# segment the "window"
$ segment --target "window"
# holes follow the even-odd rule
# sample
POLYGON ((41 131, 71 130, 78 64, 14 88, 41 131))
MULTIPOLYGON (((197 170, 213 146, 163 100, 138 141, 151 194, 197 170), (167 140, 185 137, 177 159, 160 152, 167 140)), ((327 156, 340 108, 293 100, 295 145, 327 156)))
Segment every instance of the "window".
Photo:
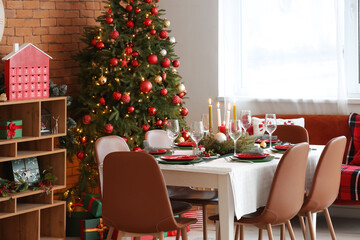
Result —
POLYGON ((349 96, 356 96, 360 91, 358 76, 358 6, 357 0, 346 1, 340 0, 247 0, 225 0, 219 2, 219 96, 282 99, 337 99, 339 92, 339 84, 346 78, 349 96))

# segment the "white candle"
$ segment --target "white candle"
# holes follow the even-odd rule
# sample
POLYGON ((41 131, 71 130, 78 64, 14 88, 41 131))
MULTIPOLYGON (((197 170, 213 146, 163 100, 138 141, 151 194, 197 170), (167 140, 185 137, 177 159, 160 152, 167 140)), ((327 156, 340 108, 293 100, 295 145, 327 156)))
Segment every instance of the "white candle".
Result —
POLYGON ((221 113, 220 106, 220 102, 217 102, 217 113, 218 125, 220 128, 221 124, 221 113))
POLYGON ((230 118, 230 112, 231 106, 229 102, 228 105, 226 113, 226 128, 228 129, 229 128, 230 118))

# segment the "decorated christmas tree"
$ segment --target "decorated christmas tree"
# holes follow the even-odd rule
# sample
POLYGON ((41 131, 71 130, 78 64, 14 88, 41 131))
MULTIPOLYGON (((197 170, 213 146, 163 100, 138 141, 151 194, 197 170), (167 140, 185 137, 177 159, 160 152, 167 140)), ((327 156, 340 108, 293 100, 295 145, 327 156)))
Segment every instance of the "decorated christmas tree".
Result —
POLYGON ((80 176, 78 184, 73 192, 80 195, 97 186, 97 170, 94 155, 94 143, 98 138, 109 135, 118 135, 125 139, 132 150, 139 150, 142 146, 144 135, 148 130, 164 128, 168 119, 179 119, 180 127, 185 127, 184 117, 189 112, 183 105, 182 99, 186 93, 185 87, 176 69, 180 64, 178 58, 174 52, 175 38, 169 35, 170 21, 161 17, 164 11, 157 8, 155 0, 120 0, 109 0, 103 14, 96 20, 100 23, 100 27, 90 27, 85 29, 83 41, 88 45, 75 57, 80 63, 79 83, 81 87, 78 97, 74 99, 70 107, 70 115, 76 122, 76 127, 69 129, 66 139, 62 142, 68 150, 69 159, 80 162, 80 176))

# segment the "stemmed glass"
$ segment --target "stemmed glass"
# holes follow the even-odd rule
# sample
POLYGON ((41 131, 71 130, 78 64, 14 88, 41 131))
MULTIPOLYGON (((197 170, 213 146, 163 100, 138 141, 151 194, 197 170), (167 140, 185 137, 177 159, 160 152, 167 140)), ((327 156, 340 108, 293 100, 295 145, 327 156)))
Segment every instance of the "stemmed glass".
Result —
POLYGON ((242 133, 242 124, 240 120, 230 120, 229 132, 229 136, 231 137, 234 142, 234 155, 236 155, 236 143, 237 141, 240 137, 242 133))
POLYGON ((247 130, 251 125, 251 111, 249 110, 241 110, 240 114, 240 118, 242 125, 243 129, 244 127, 245 133, 247 130))
POLYGON ((172 142, 171 147, 172 154, 174 154, 174 141, 180 133, 180 129, 178 120, 176 119, 169 119, 167 120, 166 129, 167 135, 172 142))
POLYGON ((201 121, 202 119, 205 135, 206 136, 209 132, 209 114, 202 114, 201 117, 201 121))
POLYGON ((195 150, 195 155, 198 155, 198 145, 199 141, 203 138, 204 134, 204 130, 203 123, 202 121, 195 121, 191 123, 190 130, 190 135, 191 137, 194 141, 196 145, 195 150))
POLYGON ((270 148, 271 150, 272 137, 272 133, 276 130, 277 126, 276 119, 276 115, 274 114, 266 114, 265 117, 265 129, 269 134, 270 148))

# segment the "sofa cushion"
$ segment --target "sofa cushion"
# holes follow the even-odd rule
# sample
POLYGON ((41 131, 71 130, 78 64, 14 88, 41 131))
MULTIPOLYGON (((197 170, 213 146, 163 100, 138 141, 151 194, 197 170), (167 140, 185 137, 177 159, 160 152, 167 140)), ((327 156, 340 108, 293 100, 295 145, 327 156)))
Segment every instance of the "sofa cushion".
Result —
POLYGON ((347 164, 354 165, 360 165, 360 115, 356 113, 351 113, 348 120, 351 136, 351 140, 349 150, 347 156, 347 164))
POLYGON ((352 165, 344 165, 342 166, 341 175, 341 179, 339 192, 338 196, 338 200, 353 200, 357 201, 360 200, 359 198, 360 188, 360 166, 352 165))
MULTIPOLYGON (((255 136, 259 136, 264 135, 265 131, 265 119, 261 118, 253 117, 252 119, 253 133, 255 136)), ((278 118, 276 119, 277 125, 298 125, 304 127, 305 123, 304 118, 285 119, 278 118)))

